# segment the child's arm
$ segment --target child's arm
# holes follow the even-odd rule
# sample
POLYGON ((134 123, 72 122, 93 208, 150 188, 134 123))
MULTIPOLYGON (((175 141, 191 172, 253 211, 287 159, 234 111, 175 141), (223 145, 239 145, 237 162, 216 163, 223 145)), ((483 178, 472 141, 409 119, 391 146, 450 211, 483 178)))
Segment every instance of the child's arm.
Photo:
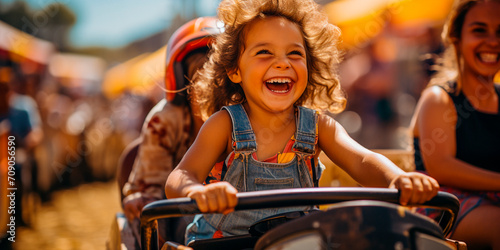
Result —
POLYGON ((422 203, 429 200, 436 195, 439 189, 438 183, 432 178, 423 174, 412 172, 405 172, 392 163, 389 159, 379 154, 373 152, 365 148, 352 139, 340 124, 330 117, 322 114, 319 118, 319 125, 318 123, 319 135, 318 142, 319 146, 332 161, 342 168, 357 181, 363 186, 396 188, 400 190, 400 203, 404 205, 409 203, 414 204, 422 203))
POLYGON ((232 126, 230 117, 227 111, 221 111, 216 113, 208 119, 202 127, 196 139, 177 166, 171 173, 166 181, 165 191, 167 198, 190 197, 196 201, 201 212, 218 212, 227 213, 233 210, 237 202, 236 193, 236 189, 227 182, 222 182, 211 184, 204 186, 202 184, 215 164, 220 158, 225 156, 228 148, 230 148, 232 126))

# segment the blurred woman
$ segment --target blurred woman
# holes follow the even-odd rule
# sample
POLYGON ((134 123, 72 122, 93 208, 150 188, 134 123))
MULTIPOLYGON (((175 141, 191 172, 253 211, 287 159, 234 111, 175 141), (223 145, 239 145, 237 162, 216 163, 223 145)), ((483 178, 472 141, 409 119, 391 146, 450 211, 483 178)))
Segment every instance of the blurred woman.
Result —
POLYGON ((437 180, 443 186, 442 190, 456 195, 462 201, 458 219, 451 237, 465 242, 470 249, 500 249, 500 102, 500 86, 493 83, 494 76, 500 69, 500 0, 461 0, 453 9, 443 31, 443 39, 447 49, 440 64, 440 70, 422 94, 411 124, 414 137, 415 159, 417 170, 425 171, 437 180))

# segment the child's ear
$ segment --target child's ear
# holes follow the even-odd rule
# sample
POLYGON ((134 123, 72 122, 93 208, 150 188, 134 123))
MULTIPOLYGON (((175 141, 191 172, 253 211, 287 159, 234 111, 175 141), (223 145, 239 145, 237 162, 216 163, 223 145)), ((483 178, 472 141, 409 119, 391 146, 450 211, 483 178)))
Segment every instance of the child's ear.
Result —
POLYGON ((239 70, 238 69, 231 72, 228 72, 227 74, 230 80, 234 83, 241 83, 242 80, 241 77, 239 70))

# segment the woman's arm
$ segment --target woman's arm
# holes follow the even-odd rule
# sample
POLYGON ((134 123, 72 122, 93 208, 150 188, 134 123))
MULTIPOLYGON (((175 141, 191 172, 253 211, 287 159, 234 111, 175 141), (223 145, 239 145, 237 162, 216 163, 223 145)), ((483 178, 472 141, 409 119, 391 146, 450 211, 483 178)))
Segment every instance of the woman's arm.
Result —
POLYGON ((496 191, 500 190, 500 173, 481 169, 456 158, 456 140, 455 129, 457 121, 457 113, 454 105, 451 99, 443 89, 437 86, 433 86, 424 90, 418 104, 414 119, 414 133, 419 139, 422 159, 428 173, 435 178, 440 183, 444 185, 470 190, 487 190, 496 191))
POLYGON ((230 117, 227 111, 219 111, 213 115, 205 122, 192 146, 191 146, 175 169, 171 173, 167 180, 165 187, 166 198, 189 197, 195 200, 202 212, 228 212, 232 210, 236 204, 236 189, 226 182, 221 182, 204 186, 202 184, 217 161, 222 159, 228 152, 228 144, 230 146, 232 126, 230 117))

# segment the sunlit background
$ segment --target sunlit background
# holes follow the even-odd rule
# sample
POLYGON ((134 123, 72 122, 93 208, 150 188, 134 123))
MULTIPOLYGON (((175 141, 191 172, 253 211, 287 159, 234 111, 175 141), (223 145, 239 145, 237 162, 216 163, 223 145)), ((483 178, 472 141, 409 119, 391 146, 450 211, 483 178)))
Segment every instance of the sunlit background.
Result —
MULTIPOLYGON (((23 224, 18 224, 15 249, 104 249, 113 215, 120 210, 119 192, 115 180, 118 157, 126 145, 139 136, 141 126, 149 109, 165 95, 162 91, 167 41, 175 29, 189 20, 199 16, 216 15, 217 0, 84 0, 0 0, 0 57, 12 59, 18 76, 15 91, 31 98, 36 104, 41 122, 33 124, 40 132, 37 140, 18 149, 18 158, 23 161, 23 175, 28 176, 23 197, 23 224)), ((433 72, 431 59, 442 52, 440 36, 442 26, 453 0, 353 0, 319 1, 331 21, 342 29, 345 58, 340 66, 341 82, 348 98, 346 111, 334 116, 358 142, 370 149, 409 149, 408 125, 421 92, 433 72)), ((0 126, 0 134, 8 135, 8 127, 0 126)), ((6 184, 2 178, 2 193, 6 184)), ((0 225, 5 225, 3 213, 0 225)))

